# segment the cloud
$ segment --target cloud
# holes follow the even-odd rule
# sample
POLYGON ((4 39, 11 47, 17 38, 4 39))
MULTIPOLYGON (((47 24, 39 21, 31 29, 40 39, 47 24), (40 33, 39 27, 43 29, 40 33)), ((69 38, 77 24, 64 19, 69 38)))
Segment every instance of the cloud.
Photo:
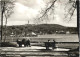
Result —
POLYGON ((24 5, 25 6, 35 9, 39 10, 40 8, 44 8, 45 4, 43 1, 44 0, 26 0, 28 1, 24 0, 18 0, 16 1, 24 5))
POLYGON ((13 13, 12 18, 14 16, 15 18, 14 19, 24 20, 33 18, 34 17, 38 14, 38 10, 30 8, 31 7, 23 6, 25 5, 18 3, 14 3, 16 4, 14 10, 14 14, 13 13))
MULTIPOLYGON (((11 17, 8 19, 8 26, 10 24, 10 25, 12 24, 13 25, 16 21, 23 21, 23 22, 26 21, 27 22, 29 20, 31 21, 32 19, 35 19, 39 13, 42 8, 44 8, 45 5, 45 3, 44 4, 42 0, 35 0, 33 1, 33 0, 27 0, 27 1, 26 0, 17 0, 15 4, 15 6, 13 10, 15 12, 12 14, 11 17), (13 22, 13 23, 10 22, 13 22), (34 3, 35 2, 35 3, 34 3), (11 24, 10 23, 11 23, 11 24)), ((17 23, 16 24, 17 25, 17 23)), ((26 24, 26 23, 25 24, 26 24)))

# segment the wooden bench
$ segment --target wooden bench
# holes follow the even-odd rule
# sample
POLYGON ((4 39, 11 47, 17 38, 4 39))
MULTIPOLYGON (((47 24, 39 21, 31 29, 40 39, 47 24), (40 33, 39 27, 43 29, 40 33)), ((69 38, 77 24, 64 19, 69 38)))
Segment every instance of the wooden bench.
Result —
POLYGON ((46 49, 49 49, 49 47, 52 47, 53 50, 55 47, 55 42, 44 42, 45 44, 46 49))

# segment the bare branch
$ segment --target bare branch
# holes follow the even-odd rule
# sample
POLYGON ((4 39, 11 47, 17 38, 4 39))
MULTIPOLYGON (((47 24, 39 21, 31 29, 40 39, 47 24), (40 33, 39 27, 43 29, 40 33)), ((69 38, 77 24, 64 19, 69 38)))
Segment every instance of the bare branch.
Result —
MULTIPOLYGON (((55 12, 54 11, 57 9, 55 7, 56 5, 55 2, 60 2, 61 0, 53 0, 53 1, 51 1, 51 2, 47 3, 46 8, 41 11, 39 17, 37 17, 37 18, 39 22, 47 21, 46 20, 49 21, 52 18, 52 19, 55 19, 55 16, 54 15, 55 15, 55 12), (50 15, 52 16, 50 17, 50 15)), ((65 6, 64 10, 65 10, 65 12, 63 14, 66 15, 63 17, 63 19, 67 19, 68 20, 69 19, 69 22, 72 18, 73 15, 74 15, 74 13, 77 7, 77 5, 76 5, 76 0, 68 0, 68 1, 64 2, 65 4, 63 4, 65 6), (67 19, 67 18, 69 18, 67 19), (67 10, 67 11, 66 11, 67 10)), ((62 1, 63 2, 63 1, 62 1)), ((61 4, 61 3, 60 4, 61 4)))
POLYGON ((75 0, 68 0, 70 1, 66 4, 72 3, 71 8, 68 9, 68 12, 65 16, 66 19, 70 14, 70 20, 68 21, 70 21, 73 15, 76 8, 77 7, 76 2, 75 0))
POLYGON ((55 6, 54 5, 57 0, 54 0, 50 6, 45 10, 42 16, 37 19, 40 19, 45 16, 50 9, 53 9, 51 8, 55 6))

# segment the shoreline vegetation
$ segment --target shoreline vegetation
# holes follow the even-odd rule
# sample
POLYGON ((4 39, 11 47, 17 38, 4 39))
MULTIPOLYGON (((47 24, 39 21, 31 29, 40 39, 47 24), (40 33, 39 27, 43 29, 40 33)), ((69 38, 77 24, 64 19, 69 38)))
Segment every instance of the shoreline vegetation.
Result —
POLYGON ((41 24, 37 25, 33 24, 27 24, 25 25, 11 26, 7 26, 6 29, 4 25, 3 28, 3 36, 6 36, 4 35, 9 36, 14 36, 18 37, 18 36, 22 37, 22 36, 26 37, 29 36, 33 36, 31 35, 32 33, 36 35, 35 36, 39 35, 52 34, 78 34, 78 30, 77 27, 66 27, 61 25, 55 24, 41 24), (6 33, 5 34, 5 32, 6 32, 6 33))

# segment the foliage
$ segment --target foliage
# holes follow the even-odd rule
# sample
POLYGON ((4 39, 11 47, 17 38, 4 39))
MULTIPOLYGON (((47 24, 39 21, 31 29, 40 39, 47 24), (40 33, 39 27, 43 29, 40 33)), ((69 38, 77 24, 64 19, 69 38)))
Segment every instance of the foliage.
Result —
MULTIPOLYGON (((20 36, 23 35, 24 36, 29 33, 34 32, 38 34, 53 34, 57 32, 55 31, 64 31, 66 33, 68 31, 72 32, 73 33, 78 33, 77 28, 75 27, 65 27, 60 25, 54 24, 42 24, 36 25, 32 24, 34 25, 30 24, 29 25, 25 25, 15 26, 8 26, 7 29, 7 36, 10 36, 13 31, 14 35, 18 36, 19 34, 20 36)), ((6 29, 4 27, 3 31, 3 35, 5 32, 4 30, 6 29)))
POLYGON ((12 13, 13 13, 14 1, 15 0, 1 0, 1 10, 3 11, 5 18, 9 18, 12 13))

